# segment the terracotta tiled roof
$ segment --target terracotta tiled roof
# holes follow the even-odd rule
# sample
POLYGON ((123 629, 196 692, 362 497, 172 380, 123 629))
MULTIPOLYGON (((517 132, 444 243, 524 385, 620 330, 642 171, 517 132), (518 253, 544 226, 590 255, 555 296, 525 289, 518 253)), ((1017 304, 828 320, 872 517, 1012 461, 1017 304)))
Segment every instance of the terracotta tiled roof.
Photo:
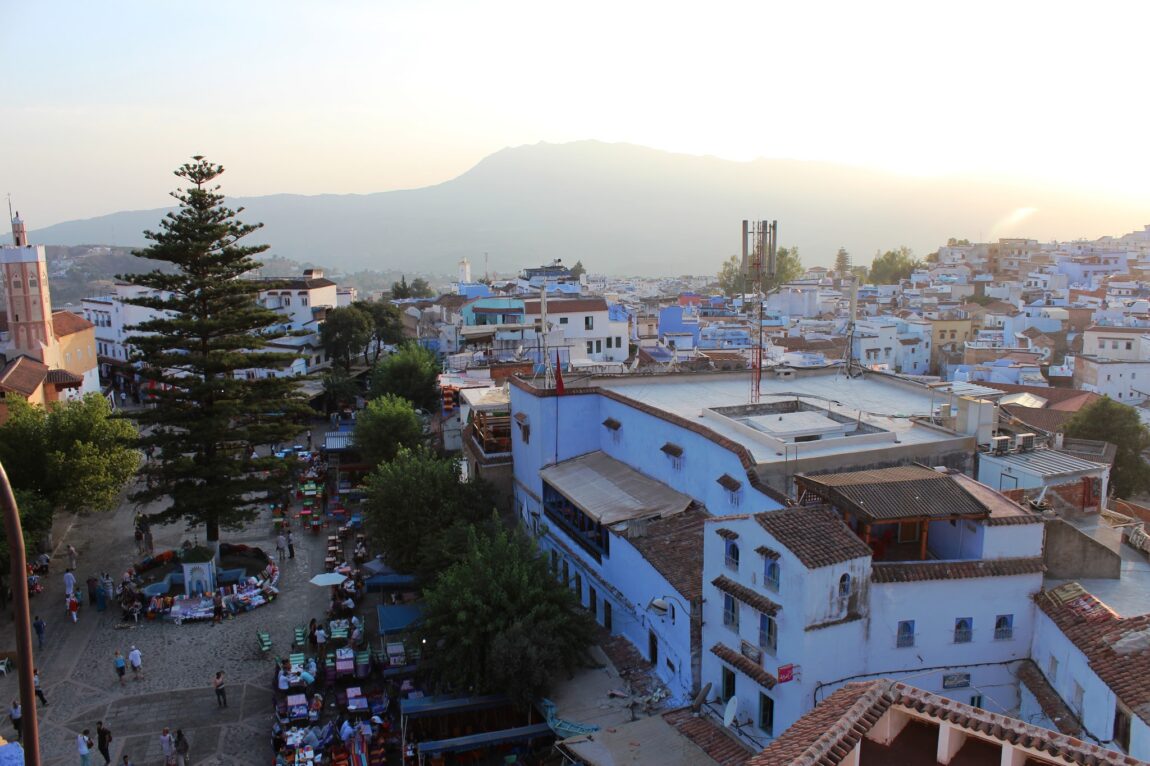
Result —
POLYGON ((781 554, 778 552, 766 546, 758 546, 755 550, 755 552, 771 560, 776 560, 780 558, 781 554))
POLYGON ((732 596, 740 601, 765 614, 774 615, 780 610, 780 606, 764 595, 723 575, 713 579, 712 584, 721 591, 732 596))
POLYGON ((16 393, 26 397, 30 396, 45 382, 49 369, 45 364, 26 356, 18 356, 6 364, 0 371, 0 391, 16 393))
POLYGON ((737 491, 741 488, 742 483, 728 474, 725 473, 717 479, 717 482, 725 489, 732 492, 737 491))
POLYGON ((63 310, 53 312, 52 318, 53 322, 53 331, 57 339, 92 328, 94 328, 94 324, 80 316, 69 311, 63 310))
POLYGON ((1025 661, 1018 670, 1018 679, 1027 687, 1047 716, 1058 728, 1061 733, 1078 737, 1082 732, 1081 724, 1073 712, 1064 702, 1033 662, 1025 661))
POLYGON ((643 535, 627 539, 629 543, 659 572, 684 599, 693 602, 702 596, 703 545, 705 521, 712 515, 702 506, 695 506, 681 513, 648 522, 643 535))
POLYGON ((50 369, 47 373, 45 378, 46 382, 58 385, 75 386, 79 385, 83 383, 83 377, 75 374, 63 369, 50 369))
POLYGON ((871 578, 875 583, 901 583, 937 580, 964 579, 1039 574, 1046 570, 1041 557, 1029 557, 970 561, 941 561, 873 562, 871 578))
POLYGON ((714 531, 721 537, 727 540, 737 539, 739 536, 737 532, 728 528, 719 528, 714 531))
POLYGON ((1047 408, 1039 408, 1027 407, 1019 405, 1008 404, 1001 407, 1002 411, 1012 418, 1015 418, 1028 428, 1033 428, 1046 433, 1053 433, 1060 432, 1066 423, 1075 413, 1047 408))
POLYGON ((1150 655, 1150 614, 1126 618, 1121 617, 1077 583, 1067 583, 1051 590, 1036 594, 1035 601, 1039 607, 1086 657, 1090 667, 1126 706, 1146 723, 1150 724, 1150 655))
POLYGON ((755 519, 777 542, 795 555, 805 567, 813 569, 828 566, 858 558, 871 556, 871 549, 859 539, 833 511, 823 507, 796 507, 756 514, 755 519))
POLYGON ((720 643, 716 643, 711 649, 712 653, 728 664, 734 667, 767 689, 773 688, 777 683, 777 679, 773 675, 744 655, 720 643))
POLYGON ((890 520, 927 517, 987 517, 989 510, 969 493, 948 473, 942 473, 922 466, 913 465, 890 468, 827 474, 811 476, 800 474, 798 478, 800 486, 813 492, 842 511, 848 511, 873 520, 890 520))
MULTIPOLYGON (((568 313, 607 311, 606 299, 599 297, 594 298, 570 299, 547 299, 547 309, 548 315, 568 313)), ((524 312, 529 315, 541 315, 540 300, 524 301, 524 312)))
POLYGON ((663 714, 664 720, 697 745, 720 766, 742 766, 753 752, 743 743, 730 734, 729 730, 717 724, 707 717, 695 715, 689 708, 681 708, 663 714))
POLYGON ((915 717, 972 731, 992 741, 1003 742, 1034 750, 1067 763, 1090 764, 1094 766, 1140 766, 1140 760, 1002 715, 993 713, 893 681, 878 680, 845 685, 800 719, 765 749, 747 761, 747 766, 838 766, 890 707, 897 706, 915 717))
POLYGON ((1032 386, 993 382, 979 382, 979 385, 998 390, 1008 394, 1019 393, 1029 393, 1047 400, 1047 408, 1062 409, 1064 408, 1056 406, 1068 400, 1083 400, 1085 405, 1099 396, 1076 389, 1068 388, 1032 386))
POLYGON ((843 760, 890 706, 890 700, 883 695, 885 682, 850 683, 834 693, 797 721, 765 749, 748 761, 746 766, 790 766, 797 764, 835 766, 843 760))

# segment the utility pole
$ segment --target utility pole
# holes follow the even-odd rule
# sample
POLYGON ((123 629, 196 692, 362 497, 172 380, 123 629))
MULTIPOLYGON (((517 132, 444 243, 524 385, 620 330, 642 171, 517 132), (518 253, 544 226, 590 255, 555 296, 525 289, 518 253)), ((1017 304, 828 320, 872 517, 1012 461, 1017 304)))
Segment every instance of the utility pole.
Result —
POLYGON ((11 486, 4 468, 0 464, 0 503, 3 507, 4 523, 10 557, 17 656, 17 666, 22 714, 20 733, 25 766, 41 766, 34 680, 34 662, 32 644, 26 554, 18 508, 11 486))
POLYGON ((752 285, 752 292, 758 305, 757 311, 751 310, 750 315, 756 323, 752 348, 750 403, 757 404, 760 400, 763 354, 763 339, 764 303, 763 276, 773 278, 777 272, 776 262, 777 250, 777 221, 754 221, 742 220, 742 266, 744 275, 750 278, 752 285))

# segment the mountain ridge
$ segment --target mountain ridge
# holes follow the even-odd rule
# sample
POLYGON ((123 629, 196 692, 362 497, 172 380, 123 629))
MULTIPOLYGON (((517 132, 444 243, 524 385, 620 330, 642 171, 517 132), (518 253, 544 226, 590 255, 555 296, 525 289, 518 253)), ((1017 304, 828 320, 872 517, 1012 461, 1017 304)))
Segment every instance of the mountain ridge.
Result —
MULTIPOLYGON (((493 269, 504 274, 558 257, 571 262, 581 259, 591 271, 613 274, 715 273, 725 258, 740 249, 738 229, 742 218, 778 219, 781 245, 798 246, 806 265, 830 265, 839 246, 846 246, 856 264, 868 264, 876 250, 906 244, 923 256, 953 236, 979 240, 1008 236, 1063 239, 1129 231, 1143 213, 1139 206, 1051 188, 967 177, 923 178, 828 162, 763 158, 742 162, 658 150, 632 144, 583 141, 562 144, 540 143, 497 150, 451 180, 424 187, 357 194, 277 194, 227 199, 228 206, 245 208, 242 220, 266 224, 251 240, 270 244, 272 254, 349 270, 369 268, 452 274, 463 255, 475 262, 487 251, 493 269), (1021 225, 1003 229, 1000 223, 1025 207, 1037 209, 1021 225)), ((67 221, 31 232, 30 239, 41 244, 144 246, 143 230, 156 228, 168 208, 116 212, 89 219, 67 221)))

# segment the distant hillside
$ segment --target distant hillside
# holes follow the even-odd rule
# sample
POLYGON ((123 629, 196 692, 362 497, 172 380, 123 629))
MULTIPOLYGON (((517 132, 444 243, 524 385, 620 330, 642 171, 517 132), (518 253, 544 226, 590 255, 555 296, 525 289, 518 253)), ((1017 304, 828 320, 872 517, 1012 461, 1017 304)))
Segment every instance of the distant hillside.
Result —
MULTIPOLYGON (((369 269, 453 273, 460 257, 470 257, 474 273, 482 272, 484 252, 490 253, 491 269, 504 273, 559 257, 571 263, 579 258, 593 272, 661 275, 714 273, 725 257, 739 250, 739 222, 744 218, 777 218, 782 245, 798 245, 806 265, 830 265, 839 246, 848 248, 856 264, 869 264, 875 250, 906 244, 923 256, 953 236, 986 240, 1004 236, 1066 239, 1124 233, 1141 225, 1146 211, 1135 206, 1049 188, 1012 186, 972 179, 918 179, 833 164, 780 160, 740 162, 668 153, 632 145, 588 141, 558 145, 542 144, 505 149, 490 156, 459 177, 433 187, 362 195, 278 195, 234 199, 232 204, 245 206, 244 220, 265 222, 257 240, 272 245, 272 253, 300 261, 322 262, 344 270, 369 269), (999 224, 1020 208, 1038 209, 1014 229, 999 224)), ((119 212, 88 220, 64 222, 32 233, 33 242, 57 245, 143 245, 142 230, 157 228, 164 210, 119 212)))

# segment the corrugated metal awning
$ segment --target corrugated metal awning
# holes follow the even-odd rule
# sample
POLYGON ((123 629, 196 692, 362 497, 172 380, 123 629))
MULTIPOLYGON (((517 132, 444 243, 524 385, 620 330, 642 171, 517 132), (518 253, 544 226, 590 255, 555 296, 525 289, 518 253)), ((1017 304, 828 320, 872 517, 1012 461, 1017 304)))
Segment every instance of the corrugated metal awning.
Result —
POLYGON ((610 457, 601 451, 595 451, 540 470, 541 478, 568 499, 581 510, 605 526, 634 519, 670 516, 684 511, 691 505, 692 499, 610 457))

